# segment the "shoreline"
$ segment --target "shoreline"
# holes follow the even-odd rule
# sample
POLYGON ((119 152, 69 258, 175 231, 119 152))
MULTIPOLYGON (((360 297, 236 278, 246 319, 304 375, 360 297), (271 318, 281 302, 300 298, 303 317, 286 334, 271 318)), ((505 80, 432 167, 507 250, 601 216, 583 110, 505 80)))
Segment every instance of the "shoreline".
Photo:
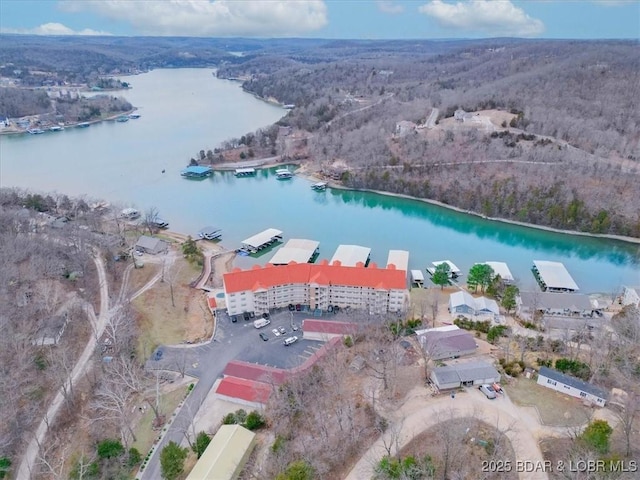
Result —
MULTIPOLYGON (((472 211, 466 210, 434 200, 415 197, 403 194, 363 188, 350 188, 340 184, 333 180, 324 178, 311 172, 307 171, 305 163, 293 161, 285 162, 266 162, 262 164, 255 164, 262 159, 247 161, 247 165, 257 169, 270 168, 280 165, 298 165, 296 173, 307 180, 314 181, 327 181, 328 187, 347 191, 366 192, 386 196, 418 201, 455 211, 462 214, 474 216, 485 220, 504 223, 542 231, 600 239, 617 241, 636 245, 640 245, 640 238, 631 237, 611 234, 597 234, 585 232, 566 230, 497 217, 488 217, 472 211), (254 165, 249 165, 250 161, 254 165)), ((220 165, 213 168, 214 171, 232 171, 236 168, 238 168, 237 163, 226 167, 220 165)))

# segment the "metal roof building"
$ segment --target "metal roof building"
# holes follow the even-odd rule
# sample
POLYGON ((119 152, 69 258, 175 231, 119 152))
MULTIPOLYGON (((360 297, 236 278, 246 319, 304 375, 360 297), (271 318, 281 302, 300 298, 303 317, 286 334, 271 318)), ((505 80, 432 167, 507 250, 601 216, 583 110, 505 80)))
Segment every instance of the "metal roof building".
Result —
POLYGON ((399 250, 390 250, 388 255, 387 264, 387 269, 392 265, 398 270, 408 271, 409 255, 409 251, 399 250))
POLYGON ((239 425, 222 425, 188 476, 186 480, 233 480, 238 478, 248 459, 255 445, 255 434, 239 425))
POLYGON ((242 241, 241 243, 243 247, 255 251, 264 247, 276 241, 282 240, 282 236, 283 232, 274 228, 269 228, 265 230, 242 241))
POLYGON ((313 257, 318 255, 319 251, 319 242, 313 240, 301 239, 291 239, 277 251, 268 263, 275 265, 285 265, 291 262, 302 263, 306 263, 312 261, 313 257))
POLYGON ((144 235, 140 237, 135 245, 135 249, 144 252, 144 253, 155 254, 161 253, 167 251, 168 247, 168 243, 158 238, 150 237, 144 235))
POLYGON ((447 366, 434 368, 431 373, 431 379, 439 389, 457 388, 461 386, 470 386, 495 383, 500 381, 500 375, 496 369, 490 363, 482 361, 474 361, 447 366))
POLYGON ((339 261, 341 266, 357 266, 358 262, 366 266, 369 260, 371 250, 370 248, 356 245, 339 245, 329 263, 332 265, 335 261, 339 261))
POLYGON ((559 292, 570 292, 579 290, 578 286, 573 279, 562 263, 558 262, 534 260, 534 264, 533 271, 541 287, 544 291, 559 292))
POLYGON ((537 383, 543 386, 580 399, 590 401, 600 406, 604 406, 608 397, 607 392, 591 384, 574 377, 565 374, 553 369, 544 366, 539 369, 537 383))
POLYGON ((489 266, 493 269, 494 273, 500 276, 504 283, 510 283, 514 282, 514 278, 508 266, 505 262, 487 261, 483 263, 489 266))

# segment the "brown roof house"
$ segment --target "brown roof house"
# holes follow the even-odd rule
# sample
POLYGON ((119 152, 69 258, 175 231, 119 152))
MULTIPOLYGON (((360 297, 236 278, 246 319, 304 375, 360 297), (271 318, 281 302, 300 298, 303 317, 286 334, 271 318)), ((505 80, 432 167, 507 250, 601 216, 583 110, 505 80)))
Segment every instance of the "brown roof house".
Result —
POLYGON ((470 333, 455 326, 447 326, 430 329, 417 331, 418 339, 422 347, 432 360, 439 360, 455 358, 475 353, 477 346, 475 339, 470 333))

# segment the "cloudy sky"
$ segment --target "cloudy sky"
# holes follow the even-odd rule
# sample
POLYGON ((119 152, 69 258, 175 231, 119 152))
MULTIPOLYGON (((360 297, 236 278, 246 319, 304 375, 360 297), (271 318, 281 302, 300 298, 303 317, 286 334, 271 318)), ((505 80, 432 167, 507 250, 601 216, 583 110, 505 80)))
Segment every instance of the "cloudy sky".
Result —
POLYGON ((377 39, 406 38, 474 38, 507 36, 516 37, 567 38, 615 38, 638 39, 640 35, 640 0, 281 0, 0 0, 0 31, 4 33, 27 33, 47 35, 81 34, 86 35, 141 35, 299 37, 377 39))

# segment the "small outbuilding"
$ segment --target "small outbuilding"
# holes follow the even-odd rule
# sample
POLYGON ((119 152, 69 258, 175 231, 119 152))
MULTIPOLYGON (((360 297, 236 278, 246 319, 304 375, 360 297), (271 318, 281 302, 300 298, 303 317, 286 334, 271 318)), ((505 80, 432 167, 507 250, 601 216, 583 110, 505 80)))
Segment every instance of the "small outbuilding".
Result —
POLYGON ((67 313, 62 315, 58 315, 47 318, 40 322, 40 326, 35 336, 31 342, 35 346, 42 346, 57 345, 65 330, 68 321, 68 317, 67 313))
POLYGON ((606 403, 608 395, 605 391, 587 382, 547 367, 541 367, 538 373, 538 377, 537 384, 557 391, 592 403, 598 406, 604 407, 606 403))
POLYGON ((157 254, 166 252, 168 248, 168 243, 158 238, 142 235, 138 240, 135 246, 135 250, 150 254, 157 254))

